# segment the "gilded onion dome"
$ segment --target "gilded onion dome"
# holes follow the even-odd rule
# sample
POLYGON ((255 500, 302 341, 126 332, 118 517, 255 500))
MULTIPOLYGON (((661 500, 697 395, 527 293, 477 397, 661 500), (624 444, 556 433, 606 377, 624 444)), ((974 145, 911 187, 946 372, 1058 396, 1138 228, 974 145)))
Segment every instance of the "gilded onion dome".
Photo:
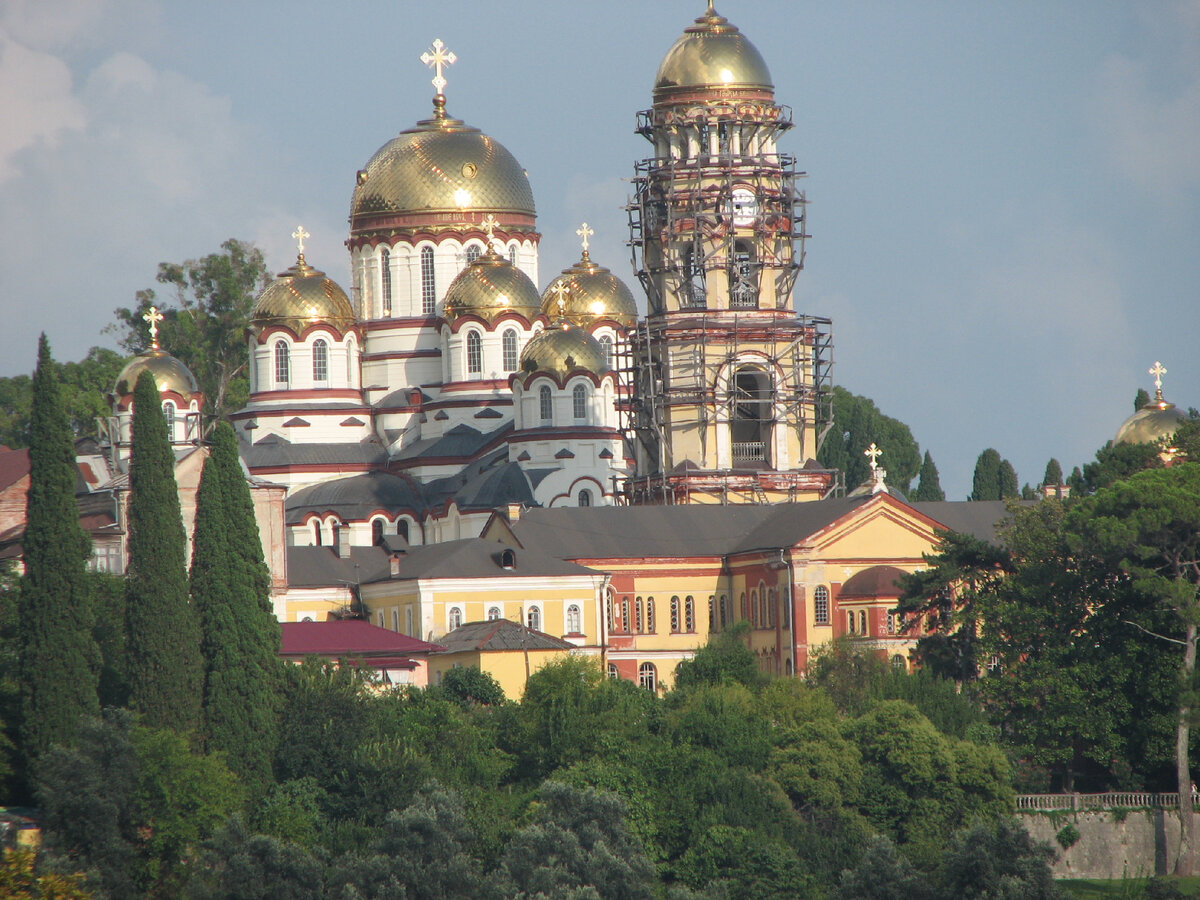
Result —
POLYGON ((443 310, 443 317, 451 322, 463 315, 474 314, 491 323, 504 312, 514 312, 531 321, 540 312, 540 299, 535 285, 525 273, 497 254, 492 246, 469 265, 457 276, 447 289, 443 310))
POLYGON ((638 314, 634 297, 629 288, 607 268, 590 261, 588 251, 584 250, 582 257, 577 263, 566 269, 554 280, 543 294, 541 306, 542 312, 553 320, 561 316, 573 323, 585 327, 599 319, 613 320, 625 327, 631 327, 636 323, 638 314), (560 293, 563 303, 559 304, 560 293))
POLYGON ((1119 429, 1114 440, 1114 444, 1132 444, 1151 443, 1171 438, 1182 423, 1188 418, 1187 414, 1163 398, 1161 389, 1157 389, 1155 397, 1125 421, 1119 429))
POLYGON ((730 21, 716 13, 710 1, 706 14, 699 17, 670 48, 659 67, 654 84, 655 100, 668 99, 671 94, 708 88, 739 89, 773 92, 773 85, 770 73, 762 56, 750 41, 730 21))
POLYGON ((544 330, 527 343, 520 356, 520 371, 527 373, 550 373, 561 379, 577 371, 586 371, 598 376, 610 371, 603 348, 597 340, 581 328, 565 320, 560 320, 557 324, 544 330))
MULTIPOLYGON (((439 95, 434 102, 434 116, 403 132, 380 148, 358 174, 352 201, 351 234, 370 228, 376 220, 419 214, 450 214, 466 222, 481 212, 494 212, 502 221, 515 216, 532 225, 535 207, 528 176, 509 151, 493 138, 445 114, 445 98, 439 95)), ((402 219, 395 224, 408 224, 402 219)))
POLYGON ((311 325, 318 323, 328 324, 343 332, 355 323, 354 313, 346 292, 323 272, 308 265, 301 251, 295 264, 276 278, 259 296, 251 316, 251 328, 260 331, 271 326, 285 326, 298 335, 311 325))
POLYGON ((115 383, 114 394, 119 397, 132 396, 137 380, 143 371, 149 371, 154 378, 160 393, 172 392, 188 400, 200 392, 195 378, 188 368, 178 359, 164 351, 155 344, 129 361, 121 371, 115 383))

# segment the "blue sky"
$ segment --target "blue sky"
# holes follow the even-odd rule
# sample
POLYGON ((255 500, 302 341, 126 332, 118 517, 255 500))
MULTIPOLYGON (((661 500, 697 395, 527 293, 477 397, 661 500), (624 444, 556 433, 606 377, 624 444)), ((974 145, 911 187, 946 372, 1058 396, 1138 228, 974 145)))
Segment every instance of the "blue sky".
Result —
MULTIPOLYGON (((796 125, 782 144, 807 172, 810 243, 794 299, 797 310, 834 318, 836 381, 909 424, 923 449, 931 450, 951 499, 967 495, 975 457, 990 445, 1012 460, 1022 481, 1037 482, 1052 455, 1068 469, 1089 459, 1129 413, 1155 359, 1166 365, 1165 394, 1183 407, 1200 404, 1200 2, 1036 2, 743 0, 716 4, 760 49, 796 125)), ((703 0, 610 0, 604 4, 535 0, 502 3, 300 0, 286 4, 129 0, 7 0, 0 7, 0 183, 0 376, 31 370, 37 333, 45 329, 60 360, 80 358, 138 289, 152 286, 157 264, 211 253, 229 236, 257 242, 276 271, 293 260, 290 233, 300 221, 311 234, 307 257, 348 288, 347 216, 354 175, 382 143, 429 112, 431 74, 417 58, 437 37, 460 59, 447 73, 449 111, 499 139, 530 172, 542 231, 540 288, 579 255, 574 231, 584 219, 595 228, 592 256, 635 284, 625 248, 627 179, 650 146, 633 132, 635 112, 649 106, 653 75, 665 50, 703 8, 703 0)))

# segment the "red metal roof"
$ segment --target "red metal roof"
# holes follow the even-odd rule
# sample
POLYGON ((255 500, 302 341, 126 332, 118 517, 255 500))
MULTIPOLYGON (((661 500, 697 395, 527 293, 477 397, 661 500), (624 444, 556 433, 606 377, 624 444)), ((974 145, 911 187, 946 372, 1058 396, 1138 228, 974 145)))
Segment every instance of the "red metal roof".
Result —
POLYGON ((25 449, 13 450, 6 448, 0 451, 0 489, 7 488, 29 474, 30 468, 29 451, 25 449))
POLYGON ((392 631, 361 620, 350 619, 318 622, 294 622, 282 623, 281 656, 300 657, 311 655, 330 657, 357 656, 365 658, 422 655, 443 650, 441 646, 392 631))

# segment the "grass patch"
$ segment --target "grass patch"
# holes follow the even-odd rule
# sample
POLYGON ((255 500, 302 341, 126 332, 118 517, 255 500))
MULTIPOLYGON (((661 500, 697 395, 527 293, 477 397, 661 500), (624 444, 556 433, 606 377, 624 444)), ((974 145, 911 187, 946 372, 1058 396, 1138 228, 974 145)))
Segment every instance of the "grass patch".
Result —
MULTIPOLYGON (((1145 885, 1151 880, 1144 878, 1126 878, 1110 880, 1090 879, 1066 879, 1056 882, 1075 900, 1138 900, 1144 896, 1145 885)), ((1184 897, 1200 897, 1200 876, 1187 878, 1170 879, 1170 883, 1179 889, 1184 897)))

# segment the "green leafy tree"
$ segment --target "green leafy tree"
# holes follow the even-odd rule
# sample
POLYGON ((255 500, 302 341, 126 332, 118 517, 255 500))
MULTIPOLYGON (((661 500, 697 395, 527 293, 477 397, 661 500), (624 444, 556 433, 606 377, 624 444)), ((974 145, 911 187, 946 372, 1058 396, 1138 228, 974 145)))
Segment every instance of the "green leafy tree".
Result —
POLYGON ((94 618, 86 570, 91 544, 80 526, 74 491, 76 469, 73 445, 62 406, 62 395, 47 339, 43 334, 39 344, 39 360, 34 382, 27 523, 24 540, 25 572, 20 594, 19 639, 22 750, 29 759, 36 758, 53 743, 71 743, 81 716, 98 712, 97 686, 100 656, 92 634, 94 618))
POLYGON ((166 306, 157 300, 154 289, 138 292, 135 307, 116 309, 117 322, 112 328, 119 333, 119 344, 129 352, 136 352, 146 345, 143 316, 152 304, 161 306, 165 317, 159 326, 159 342, 184 363, 196 375, 209 412, 221 418, 244 405, 248 395, 244 333, 257 296, 272 281, 261 252, 251 244, 230 238, 221 245, 221 252, 181 263, 160 263, 156 281, 174 288, 174 306, 166 306))
POLYGON ((915 501, 945 501, 945 494, 940 484, 938 470, 929 451, 926 450, 919 474, 919 480, 916 490, 911 494, 911 499, 915 501))
POLYGON ((235 435, 228 423, 219 423, 213 432, 211 450, 203 470, 198 492, 190 583, 192 601, 200 620, 205 671, 204 688, 204 714, 208 749, 223 751, 238 760, 242 779, 260 797, 270 782, 277 737, 281 686, 280 631, 270 606, 269 581, 249 490, 239 462, 235 435))
POLYGON ((1082 470, 1083 481, 1082 490, 1072 493, 1081 496, 1098 491, 1143 470, 1163 467, 1158 448, 1155 444, 1112 444, 1111 442, 1097 451, 1094 461, 1086 463, 1082 470))
POLYGON ((1200 463, 1181 463, 1170 468, 1143 471, 1102 491, 1074 510, 1067 524, 1068 540, 1077 553, 1098 559, 1129 580, 1130 586, 1150 604, 1157 605, 1177 616, 1183 638, 1169 637, 1163 643, 1179 647, 1180 688, 1177 701, 1176 770, 1180 813, 1184 826, 1176 874, 1191 875, 1194 863, 1195 844, 1189 756, 1190 728, 1193 715, 1197 631, 1200 613, 1200 463))
POLYGON ((685 854, 678 867, 681 879, 691 887, 715 889, 730 900, 798 900, 823 896, 796 851, 781 839, 764 836, 748 828, 714 825, 701 834, 685 854))
POLYGON ((12 448, 24 448, 29 446, 30 437, 29 433, 33 398, 33 382, 29 375, 21 374, 16 376, 0 378, 0 445, 12 448))
POLYGON ((867 844, 860 861, 854 869, 845 871, 834 894, 835 900, 933 900, 932 888, 926 875, 916 871, 908 859, 899 852, 893 842, 886 837, 877 835, 867 844))
POLYGON ((6 849, 0 852, 0 896, 14 900, 91 900, 95 896, 84 887, 84 877, 83 873, 61 874, 38 871, 35 865, 37 854, 33 849, 6 849))
POLYGON ((767 679, 758 666, 757 659, 746 643, 750 623, 741 622, 727 630, 711 635, 707 644, 699 650, 691 659, 680 662, 675 672, 675 690, 683 692, 702 686, 740 684, 751 688, 763 685, 767 679))
MULTIPOLYGON (((96 418, 108 415, 110 411, 106 395, 111 389, 125 361, 121 355, 108 348, 92 347, 81 362, 55 363, 58 379, 63 388, 62 402, 71 432, 76 438, 95 433, 96 418)), ((33 382, 27 374, 0 378, 0 444, 14 448, 29 446, 31 417, 33 402, 33 382)))
POLYGON ((482 705, 487 706, 498 706, 505 702, 504 690, 496 679, 476 666, 461 666, 446 671, 438 688, 444 696, 464 706, 482 705))
POLYGON ((172 728, 186 733, 200 727, 203 680, 199 621, 187 595, 186 544, 174 471, 175 461, 153 376, 144 371, 135 386, 131 445, 127 589, 126 598, 126 645, 131 704, 148 726, 172 728))
POLYGON ((1063 472, 1059 461, 1055 458, 1051 458, 1046 467, 1042 482, 1043 485, 1059 485, 1063 483, 1063 472))
POLYGON ((323 853, 264 834, 251 834, 238 816, 234 816, 206 842, 200 864, 192 874, 187 889, 188 900, 325 900, 326 862, 323 853))
POLYGON ((921 467, 920 449, 907 425, 880 412, 872 400, 853 394, 839 386, 834 388, 834 426, 818 452, 818 460, 828 467, 844 471, 847 486, 852 487, 867 481, 871 473, 864 452, 873 441, 882 451, 881 463, 887 470, 889 483, 903 492, 907 492, 909 484, 921 467))
POLYGON ((1048 844, 1034 842, 1022 824, 1015 819, 1002 819, 992 824, 978 823, 955 835, 945 855, 940 874, 937 900, 1050 900, 1057 900, 1066 896, 1055 884, 1051 868, 1055 853, 1048 844))

